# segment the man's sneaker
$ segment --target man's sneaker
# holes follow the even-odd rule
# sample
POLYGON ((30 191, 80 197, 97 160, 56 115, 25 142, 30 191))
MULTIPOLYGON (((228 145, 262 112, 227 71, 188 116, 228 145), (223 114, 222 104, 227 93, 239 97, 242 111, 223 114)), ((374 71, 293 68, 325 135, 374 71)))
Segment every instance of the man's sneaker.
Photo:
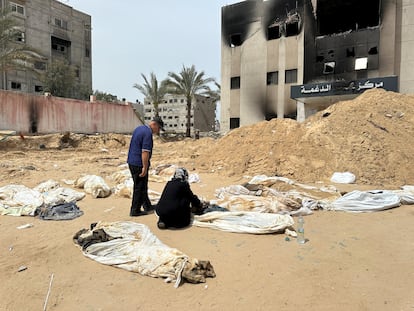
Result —
POLYGON ((157 224, 158 228, 162 230, 167 228, 167 227, 164 222, 160 221, 158 221, 157 224))
POLYGON ((147 215, 149 213, 145 211, 138 211, 136 212, 130 212, 130 216, 132 217, 139 216, 147 215))

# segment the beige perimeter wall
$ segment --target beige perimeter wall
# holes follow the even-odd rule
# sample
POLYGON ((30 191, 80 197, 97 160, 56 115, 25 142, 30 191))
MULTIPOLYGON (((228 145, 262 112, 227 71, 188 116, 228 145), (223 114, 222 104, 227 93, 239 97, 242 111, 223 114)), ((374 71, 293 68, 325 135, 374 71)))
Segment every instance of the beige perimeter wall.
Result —
POLYGON ((131 133, 137 125, 142 124, 136 115, 130 104, 117 104, 102 102, 92 102, 62 98, 50 96, 44 96, 18 93, 9 91, 0 91, 0 130, 12 130, 23 133, 45 134, 50 133, 70 132, 90 134, 97 133, 131 133))

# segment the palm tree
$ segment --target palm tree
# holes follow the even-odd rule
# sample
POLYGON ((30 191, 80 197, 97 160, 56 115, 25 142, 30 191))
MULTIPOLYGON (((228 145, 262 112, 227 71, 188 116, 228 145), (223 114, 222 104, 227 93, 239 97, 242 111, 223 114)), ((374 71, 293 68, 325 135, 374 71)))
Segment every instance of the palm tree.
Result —
POLYGON ((203 71, 197 72, 194 65, 190 67, 186 67, 183 65, 182 71, 178 74, 171 72, 168 73, 168 78, 167 82, 169 89, 168 93, 179 95, 184 95, 186 99, 187 103, 187 116, 186 133, 186 137, 191 137, 191 122, 192 100, 195 95, 204 95, 209 96, 213 93, 209 85, 211 83, 215 83, 215 78, 204 78, 205 73, 203 71))
POLYGON ((155 116, 159 116, 159 104, 163 101, 164 97, 167 93, 167 89, 166 80, 164 80, 159 83, 155 74, 152 71, 150 74, 150 82, 144 74, 141 75, 145 83, 141 85, 139 84, 134 84, 133 87, 138 89, 145 97, 148 100, 153 104, 155 112, 155 116))
MULTIPOLYGON (((54 96, 60 97, 73 98, 73 93, 75 92, 76 78, 75 69, 65 60, 58 60, 52 62, 42 76, 41 80, 44 85, 44 91, 49 92, 54 96)), ((81 89, 78 85, 77 90, 81 89)))
POLYGON ((15 19, 9 15, 10 10, 1 7, 0 12, 0 69, 2 76, 2 82, 1 89, 7 89, 6 72, 17 69, 34 71, 32 64, 34 60, 45 60, 46 58, 42 57, 36 50, 28 46, 22 42, 22 32, 17 29, 18 25, 15 19))

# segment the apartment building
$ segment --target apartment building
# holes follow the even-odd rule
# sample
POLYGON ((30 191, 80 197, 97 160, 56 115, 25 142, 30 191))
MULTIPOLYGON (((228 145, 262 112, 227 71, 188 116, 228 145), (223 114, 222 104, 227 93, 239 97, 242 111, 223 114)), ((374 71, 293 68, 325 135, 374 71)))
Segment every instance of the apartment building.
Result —
MULTIPOLYGON (((65 60, 71 65, 75 67, 76 77, 78 83, 86 88, 92 89, 92 50, 91 27, 91 16, 81 12, 61 2, 54 0, 0 0, 1 7, 8 7, 12 10, 12 15, 17 21, 21 36, 19 36, 17 44, 24 43, 36 49, 43 58, 33 64, 33 70, 40 74, 46 70, 48 65, 56 60, 65 60)), ((29 70, 12 70, 0 77, 0 81, 5 83, 6 89, 28 93, 43 93, 43 86, 37 75, 29 70)))
POLYGON ((345 0, 341 1, 323 0, 250 0, 222 7, 221 84, 221 129, 224 131, 264 120, 275 118, 294 118, 301 122, 308 116, 340 100, 353 98, 367 89, 375 87, 406 93, 414 93, 414 35, 414 5, 413 1, 393 0, 345 0))
MULTIPOLYGON (((159 109, 159 115, 164 121, 164 127, 167 132, 182 133, 186 133, 187 117, 187 101, 184 95, 166 95, 163 102, 159 104, 158 111, 159 109)), ((191 123, 190 131, 193 133, 197 130, 203 132, 215 131, 216 123, 216 103, 212 98, 196 94, 192 100, 191 123)), ((145 99, 144 104, 144 120, 148 123, 155 116, 155 110, 153 104, 145 99)))

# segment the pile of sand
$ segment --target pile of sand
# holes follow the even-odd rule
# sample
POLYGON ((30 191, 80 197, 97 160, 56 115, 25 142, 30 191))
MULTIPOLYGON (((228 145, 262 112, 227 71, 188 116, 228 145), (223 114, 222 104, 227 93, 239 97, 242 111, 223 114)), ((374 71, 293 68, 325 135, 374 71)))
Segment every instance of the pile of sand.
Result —
POLYGON ((183 165, 203 171, 219 171, 227 175, 255 175, 259 174, 284 176, 298 181, 307 182, 329 181, 334 172, 350 172, 356 175, 357 183, 391 187, 414 183, 414 178, 407 167, 414 159, 414 97, 378 89, 374 89, 365 92, 354 100, 339 102, 307 119, 302 125, 291 119, 275 119, 232 130, 226 135, 218 140, 206 139, 195 141, 184 140, 176 143, 160 144, 157 152, 163 161, 181 159, 183 165))

